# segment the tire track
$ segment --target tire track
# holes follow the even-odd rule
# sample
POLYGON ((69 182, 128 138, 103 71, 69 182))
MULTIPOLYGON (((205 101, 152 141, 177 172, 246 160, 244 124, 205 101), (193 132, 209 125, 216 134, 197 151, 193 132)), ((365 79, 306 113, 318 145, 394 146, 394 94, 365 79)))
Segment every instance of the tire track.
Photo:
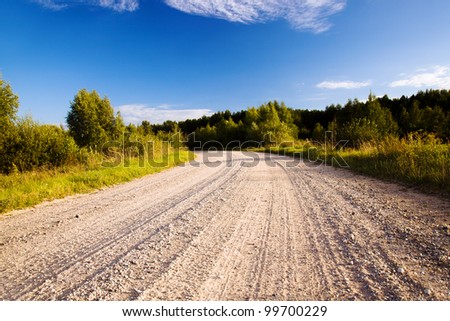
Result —
MULTIPOLYGON (((313 170, 302 167, 287 170, 288 176, 293 177, 293 184, 298 186, 298 190, 304 191, 297 198, 302 199, 309 199, 313 206, 306 212, 315 214, 308 216, 310 224, 310 230, 314 231, 314 226, 320 226, 327 231, 316 231, 315 244, 323 244, 323 249, 318 251, 324 253, 335 253, 329 257, 339 274, 334 276, 339 279, 344 278, 345 282, 341 283, 338 290, 332 282, 327 282, 322 286, 339 299, 343 297, 349 299, 376 300, 390 300, 439 299, 433 294, 426 294, 426 290, 430 287, 429 282, 412 277, 418 267, 411 267, 412 273, 403 269, 410 258, 421 253, 414 251, 408 253, 396 241, 395 246, 382 240, 388 235, 392 233, 392 228, 383 223, 379 216, 374 215, 375 209, 367 202, 356 207, 342 196, 343 191, 350 191, 343 180, 335 179, 339 174, 330 175, 329 171, 336 171, 332 169, 313 170), (347 288, 347 294, 340 292, 341 288, 347 288), (334 184, 338 189, 331 188, 334 184), (305 193, 312 195, 309 198, 305 193)), ((432 286, 436 289, 441 288, 440 294, 446 295, 445 281, 438 286, 432 286)), ((353 195, 359 195, 358 187, 352 186, 353 195)), ((320 267, 326 266, 326 262, 321 262, 320 267)), ((375 193, 380 196, 381 191, 375 193)), ((324 272, 328 275, 334 274, 324 272)))
POLYGON ((225 299, 244 300, 294 300, 308 297, 308 288, 303 281, 308 272, 305 268, 304 252, 306 243, 301 234, 297 229, 297 225, 301 220, 293 195, 293 189, 280 168, 275 168, 273 161, 262 162, 248 173, 246 190, 248 194, 253 195, 251 202, 246 204, 244 213, 239 220, 234 233, 225 245, 222 253, 217 259, 209 278, 203 284, 201 293, 194 299, 203 300, 221 300, 225 299))
MULTIPOLYGON (((118 229, 113 225, 113 230, 109 229, 94 228, 87 238, 82 238, 79 234, 77 241, 70 245, 72 251, 68 252, 62 247, 68 243, 57 244, 44 258, 40 253, 29 259, 34 265, 27 264, 21 269, 26 269, 27 273, 20 276, 6 275, 4 279, 6 283, 10 284, 9 290, 5 289, 11 299, 28 299, 36 297, 36 291, 46 292, 49 286, 53 287, 52 292, 56 292, 52 280, 56 280, 62 273, 78 276, 72 278, 71 282, 81 278, 83 269, 77 271, 73 274, 72 270, 80 267, 81 263, 91 257, 90 261, 105 261, 100 258, 93 259, 97 253, 117 253, 108 259, 109 264, 116 262, 121 255, 118 253, 124 253, 134 246, 123 247, 122 243, 126 243, 128 239, 145 232, 146 227, 152 229, 152 226, 147 226, 150 222, 169 211, 175 210, 175 206, 181 207, 191 202, 190 198, 195 197, 201 201, 201 191, 206 190, 210 193, 215 192, 214 188, 224 180, 231 179, 233 175, 228 176, 227 173, 232 170, 236 171, 238 166, 230 167, 225 166, 219 171, 215 171, 213 176, 202 180, 193 186, 189 186, 185 191, 166 204, 156 204, 156 214, 146 213, 147 209, 141 210, 135 213, 136 209, 123 209, 128 213, 132 213, 134 220, 130 220, 131 224, 118 229), (27 274, 34 274, 34 278, 29 278, 27 274), (31 294, 24 297, 24 293, 31 294), (16 285, 21 282, 21 287, 16 285), (30 293, 30 289, 34 290, 30 293)), ((58 299, 62 299, 68 292, 64 291, 63 296, 59 295, 58 299)), ((75 237, 78 231, 74 230, 70 233, 75 237)), ((15 258, 9 257, 10 262, 15 258)), ((41 299, 48 299, 46 296, 41 299)), ((117 224, 112 219, 112 223, 117 224)))
POLYGON ((447 229, 450 224, 450 202, 434 196, 418 194, 394 184, 389 184, 328 167, 313 168, 303 164, 293 167, 291 158, 258 153, 259 161, 252 159, 255 154, 234 152, 216 155, 200 154, 200 165, 180 167, 85 196, 68 198, 30 209, 15 212, 13 216, 0 218, 0 300, 7 300, 348 300, 450 300, 450 234, 447 229))

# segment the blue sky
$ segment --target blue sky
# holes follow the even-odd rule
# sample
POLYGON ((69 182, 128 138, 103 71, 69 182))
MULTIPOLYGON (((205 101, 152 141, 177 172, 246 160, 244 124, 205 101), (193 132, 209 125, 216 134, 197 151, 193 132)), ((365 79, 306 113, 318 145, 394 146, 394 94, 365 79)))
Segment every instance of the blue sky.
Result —
POLYGON ((371 90, 377 95, 387 94, 392 97, 412 94, 423 88, 450 88, 450 18, 450 0, 267 0, 2 0, 0 4, 0 31, 0 73, 20 97, 20 115, 30 115, 41 123, 64 124, 71 100, 79 89, 95 90, 108 97, 116 110, 120 110, 127 122, 139 122, 145 118, 156 124, 167 119, 180 120, 227 109, 236 111, 277 99, 294 108, 322 109, 333 103, 344 103, 350 98, 365 99, 371 90))

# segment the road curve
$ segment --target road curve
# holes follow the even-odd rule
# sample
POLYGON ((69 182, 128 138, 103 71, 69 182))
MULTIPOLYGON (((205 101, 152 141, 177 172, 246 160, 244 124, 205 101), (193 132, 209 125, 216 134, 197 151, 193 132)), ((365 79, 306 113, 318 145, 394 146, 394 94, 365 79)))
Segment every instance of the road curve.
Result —
POLYGON ((224 154, 200 153, 195 162, 98 192, 51 202, 30 209, 13 212, 0 218, 0 300, 299 300, 450 300, 450 202, 442 198, 418 193, 401 186, 357 175, 345 170, 294 163, 291 159, 280 156, 250 153, 230 152, 224 154))

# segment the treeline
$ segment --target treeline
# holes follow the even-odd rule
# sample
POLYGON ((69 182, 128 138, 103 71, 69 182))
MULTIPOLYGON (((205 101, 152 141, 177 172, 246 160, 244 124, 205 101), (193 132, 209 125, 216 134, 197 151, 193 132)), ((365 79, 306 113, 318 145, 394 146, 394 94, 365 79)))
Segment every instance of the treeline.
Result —
POLYGON ((436 138, 445 143, 450 142, 450 90, 433 90, 421 91, 410 97, 391 99, 387 96, 377 98, 371 94, 366 101, 350 100, 344 105, 331 105, 322 110, 302 110, 289 108, 284 103, 275 101, 245 110, 232 113, 228 110, 197 119, 190 119, 180 122, 168 121, 159 125, 144 121, 138 125, 131 124, 125 125, 120 113, 116 113, 106 97, 102 97, 95 91, 80 90, 71 102, 67 118, 68 130, 60 126, 38 124, 29 117, 18 118, 19 99, 10 86, 0 78, 0 126, 2 133, 0 137, 0 172, 5 173, 29 171, 38 168, 65 166, 71 164, 89 164, 99 155, 115 158, 119 153, 124 157, 139 157, 152 152, 154 147, 148 142, 154 142, 162 146, 162 141, 169 141, 172 146, 179 147, 185 142, 191 147, 222 147, 226 148, 259 146, 261 142, 266 146, 306 139, 320 142, 324 139, 326 131, 333 131, 335 140, 349 140, 349 146, 358 147, 367 142, 376 142, 388 137, 403 138, 412 133, 432 134, 436 138))
MULTIPOLYGON (((148 148, 159 148, 158 152, 161 154, 162 140, 154 135, 149 122, 144 122, 138 127, 132 124, 126 126, 119 112, 115 114, 110 102, 106 97, 102 98, 96 91, 89 92, 83 89, 78 92, 71 103, 67 119, 68 131, 61 126, 39 124, 30 117, 21 118, 17 116, 19 105, 19 98, 13 91, 10 85, 0 79, 0 127, 2 132, 0 138, 0 172, 5 174, 28 171, 40 168, 51 168, 77 164, 91 165, 107 158, 121 157, 120 161, 134 157, 141 157, 145 153, 156 152, 148 148), (151 140, 155 144, 148 147, 151 140)), ((116 163, 117 159, 111 162, 116 163)))
MULTIPOLYGON (((428 90, 422 91, 410 97, 403 96, 398 99, 391 99, 386 95, 380 99, 370 94, 367 101, 350 100, 344 105, 331 105, 322 110, 303 110, 288 108, 285 104, 274 101, 263 105, 257 108, 253 107, 246 110, 233 113, 229 111, 218 112, 210 116, 178 122, 168 121, 160 125, 153 125, 152 130, 156 133, 162 131, 180 130, 185 135, 195 133, 196 140, 209 145, 218 144, 231 147, 235 141, 246 142, 250 145, 257 142, 263 142, 267 144, 279 143, 302 139, 321 141, 325 138, 325 131, 333 131, 336 139, 349 140, 349 146, 357 147, 367 141, 378 141, 388 136, 405 137, 412 133, 432 134, 443 141, 448 142, 450 138, 450 90, 428 90)), ((194 142, 190 139, 189 143, 193 148, 194 142)))
POLYGON ((380 98, 376 98, 371 94, 366 102, 356 100, 349 100, 344 106, 338 105, 330 105, 323 111, 297 111, 300 115, 296 124, 302 130, 298 138, 313 138, 315 130, 321 127, 330 130, 336 131, 340 139, 347 139, 356 144, 362 141, 377 139, 390 135, 405 137, 412 133, 420 132, 433 134, 444 141, 450 140, 450 90, 429 90, 421 91, 410 97, 402 96, 401 98, 391 99, 386 95, 380 98))

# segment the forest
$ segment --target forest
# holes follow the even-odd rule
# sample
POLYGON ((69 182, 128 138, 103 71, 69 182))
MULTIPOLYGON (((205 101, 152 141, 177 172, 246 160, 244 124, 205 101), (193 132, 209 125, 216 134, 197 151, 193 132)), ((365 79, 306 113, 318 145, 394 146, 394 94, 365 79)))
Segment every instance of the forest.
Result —
POLYGON ((282 102, 272 101, 257 108, 252 107, 242 111, 232 113, 228 110, 198 119, 191 119, 179 122, 168 121, 160 125, 151 125, 154 133, 175 131, 179 130, 186 135, 195 132, 195 138, 203 143, 210 141, 217 141, 223 146, 227 146, 232 141, 274 143, 291 142, 299 140, 308 140, 320 142, 325 138, 325 131, 332 131, 335 135, 336 139, 349 141, 349 147, 357 147, 368 142, 376 142, 386 137, 405 137, 412 133, 431 134, 444 142, 448 142, 450 138, 450 90, 428 90, 421 91, 410 97, 403 96, 399 98, 391 99, 386 95, 380 98, 370 94, 367 101, 363 102, 356 99, 350 100, 344 105, 333 105, 325 107, 324 110, 306 110, 289 108, 282 102))
POLYGON ((334 165, 333 160, 340 159, 352 170, 380 178, 392 179, 426 189, 450 192, 450 90, 434 90, 420 91, 413 96, 390 99, 387 95, 378 99, 371 93, 366 101, 350 100, 344 105, 330 105, 321 110, 295 109, 286 106, 283 102, 273 101, 259 106, 236 112, 224 111, 200 118, 177 122, 167 121, 162 124, 152 124, 147 119, 138 124, 125 124, 119 112, 115 112, 109 99, 101 96, 95 91, 81 90, 76 93, 68 108, 65 127, 38 123, 29 116, 18 117, 19 98, 8 83, 0 78, 0 126, 2 133, 0 137, 0 211, 34 205, 42 201, 85 192, 126 181, 158 171, 193 159, 194 154, 188 150, 251 148, 257 151, 276 153, 297 157, 307 155, 309 160, 319 164, 334 165), (331 134, 334 141, 346 141, 339 149, 324 147, 324 139, 331 134))
POLYGON ((400 139, 413 135, 424 137, 430 136, 442 143, 447 144, 450 139, 450 90, 434 90, 420 91, 414 96, 391 99, 386 95, 378 99, 371 93, 366 101, 350 100, 344 105, 330 105, 321 110, 294 109, 286 106, 283 102, 274 101, 255 107, 233 113, 228 110, 217 112, 210 116, 177 122, 168 120, 162 124, 151 124, 147 119, 137 125, 133 124, 125 124, 120 114, 115 112, 108 98, 102 97, 95 91, 80 90, 71 102, 67 116, 67 127, 42 124, 37 123, 30 117, 18 117, 19 98, 13 91, 10 85, 0 79, 0 123, 2 130, 0 141, 0 171, 5 174, 17 171, 22 172, 45 167, 58 167, 73 163, 86 162, 90 155, 117 156, 117 151, 132 157, 142 156, 148 152, 148 142, 167 141, 174 147, 181 147, 183 140, 191 149, 201 147, 206 149, 210 147, 234 148, 238 144, 242 147, 267 147, 302 141, 321 143, 325 138, 325 132, 333 132, 335 140, 346 140, 349 148, 359 148, 368 143, 377 143, 389 137, 400 139))
POLYGON ((182 132, 190 148, 219 148, 228 149, 252 147, 259 151, 281 154, 306 160, 313 164, 346 167, 354 171, 375 177, 404 183, 428 191, 450 192, 450 90, 425 90, 411 96, 391 99, 386 95, 380 98, 371 93, 366 101, 350 100, 344 105, 330 105, 321 110, 306 110, 289 108, 282 102, 269 102, 257 108, 253 107, 234 113, 228 111, 215 113, 209 117, 175 123, 168 121, 161 125, 153 125, 152 130, 156 133, 174 130, 182 132))

